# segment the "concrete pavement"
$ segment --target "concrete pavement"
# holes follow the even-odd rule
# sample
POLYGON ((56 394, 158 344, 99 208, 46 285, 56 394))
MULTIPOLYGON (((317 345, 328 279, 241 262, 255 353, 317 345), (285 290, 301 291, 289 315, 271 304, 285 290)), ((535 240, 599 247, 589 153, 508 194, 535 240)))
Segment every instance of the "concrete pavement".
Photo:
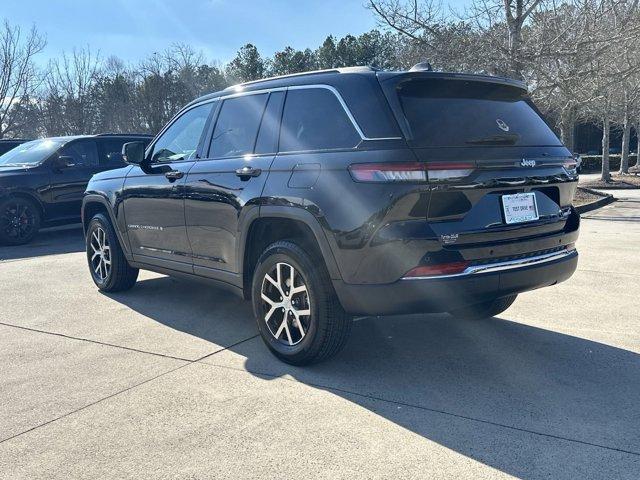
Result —
POLYGON ((0 248, 0 319, 0 478, 509 478, 638 478, 640 471, 640 297, 638 289, 640 226, 640 198, 628 194, 623 200, 583 217, 579 269, 571 280, 560 285, 524 294, 499 318, 473 322, 436 314, 358 319, 345 351, 327 363, 303 369, 281 364, 270 355, 257 336, 249 305, 225 292, 146 272, 132 291, 115 295, 100 294, 91 283, 85 262, 79 228, 40 238, 36 247, 0 248))

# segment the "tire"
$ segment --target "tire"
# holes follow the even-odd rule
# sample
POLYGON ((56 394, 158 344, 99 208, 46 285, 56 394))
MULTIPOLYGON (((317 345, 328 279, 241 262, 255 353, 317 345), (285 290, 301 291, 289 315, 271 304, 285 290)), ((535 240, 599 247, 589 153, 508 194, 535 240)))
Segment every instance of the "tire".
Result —
POLYGON ((286 240, 276 242, 265 249, 257 262, 252 281, 252 301, 258 328, 263 340, 272 353, 281 360, 287 363, 300 366, 320 362, 336 354, 346 344, 353 320, 343 309, 338 300, 323 261, 310 254, 293 241, 286 240), (291 284, 291 268, 295 269, 291 284))
POLYGON ((91 220, 87 229, 86 242, 87 261, 93 281, 100 290, 106 292, 114 292, 127 290, 133 287, 137 279, 139 270, 131 267, 128 263, 120 246, 118 239, 109 219, 102 213, 95 215, 91 220))
POLYGON ((21 245, 30 242, 38 232, 41 224, 41 214, 39 206, 31 200, 21 197, 10 197, 0 201, 0 244, 9 245, 21 245))
POLYGON ((518 295, 514 294, 509 296, 489 300, 482 303, 472 305, 448 312, 453 316, 465 319, 478 319, 489 318, 498 315, 508 309, 516 299, 518 295))

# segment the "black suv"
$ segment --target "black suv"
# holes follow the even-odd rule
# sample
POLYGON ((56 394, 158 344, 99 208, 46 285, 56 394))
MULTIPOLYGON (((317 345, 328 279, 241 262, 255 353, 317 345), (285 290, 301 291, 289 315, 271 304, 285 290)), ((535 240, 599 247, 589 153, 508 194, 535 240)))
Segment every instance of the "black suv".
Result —
POLYGON ((505 310, 521 292, 555 284, 569 278, 576 269, 579 217, 571 204, 577 181, 574 159, 538 114, 523 84, 505 78, 421 71, 381 72, 368 68, 350 68, 288 76, 243 84, 195 100, 178 113, 145 151, 143 143, 128 143, 122 150, 129 167, 96 175, 89 184, 83 206, 88 264, 95 283, 104 292, 132 288, 141 269, 210 281, 252 300, 261 337, 276 356, 291 364, 305 364, 331 356, 345 344, 353 316, 444 311, 471 318, 494 316, 505 310))
POLYGON ((104 134, 102 135, 54 137, 24 142, 0 156, 0 244, 14 245, 27 243, 35 236, 41 226, 51 226, 80 221, 82 198, 88 182, 92 175, 99 172, 124 166, 121 152, 123 144, 136 139, 148 144, 153 137, 143 135, 126 135, 104 134))

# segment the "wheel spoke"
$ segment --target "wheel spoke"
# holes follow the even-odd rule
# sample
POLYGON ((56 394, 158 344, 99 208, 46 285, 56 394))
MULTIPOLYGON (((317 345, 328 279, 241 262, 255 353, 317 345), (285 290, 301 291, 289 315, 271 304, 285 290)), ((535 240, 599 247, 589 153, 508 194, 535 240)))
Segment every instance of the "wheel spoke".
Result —
POLYGON ((262 294, 261 292, 261 298, 271 306, 273 307, 273 306, 277 304, 272 300, 263 292, 262 294))
POLYGON ((299 314, 295 311, 294 310, 294 314, 296 322, 295 322, 298 329, 301 335, 301 339, 304 338, 305 334, 305 332, 301 321, 299 317, 299 314))
POLYGON ((307 288, 305 284, 298 286, 290 290, 290 294, 291 296, 295 294, 303 292, 307 292, 307 288))
POLYGON ((278 263, 276 267, 276 273, 277 277, 276 279, 278 286, 278 290, 279 288, 280 292, 283 292, 282 283, 282 278, 281 269, 282 263, 278 263))
POLYGON ((294 312, 299 316, 303 315, 306 316, 311 314, 311 313, 310 309, 306 309, 304 310, 295 310, 294 312))
POLYGON ((285 316, 285 320, 283 321, 284 327, 289 345, 293 345, 293 342, 290 331, 287 324, 286 315, 285 316))
POLYGON ((280 287, 276 281, 268 274, 266 274, 265 277, 265 279, 269 282, 275 287, 279 290, 280 290, 280 287))
POLYGON ((282 321, 278 329, 274 335, 275 338, 278 339, 282 333, 282 332, 286 327, 286 325, 287 321, 285 316, 282 321))
POLYGON ((294 266, 289 266, 290 268, 290 275, 289 292, 289 296, 291 296, 292 292, 293 287, 294 289, 294 285, 295 269, 292 267, 294 266))

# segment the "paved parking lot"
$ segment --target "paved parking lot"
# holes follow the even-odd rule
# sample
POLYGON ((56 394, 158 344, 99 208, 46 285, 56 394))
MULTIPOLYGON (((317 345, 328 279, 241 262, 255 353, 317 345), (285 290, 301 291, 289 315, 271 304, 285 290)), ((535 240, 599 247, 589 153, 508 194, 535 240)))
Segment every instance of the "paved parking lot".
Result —
POLYGON ((287 366, 272 358, 256 334, 249 305, 222 291, 146 272, 131 292, 104 296, 94 288, 86 268, 79 228, 43 233, 31 246, 0 249, 0 478, 427 478, 639 478, 640 466, 640 196, 629 198, 588 214, 583 218, 579 270, 568 283, 523 295, 502 316, 484 321, 464 321, 440 314, 358 319, 346 349, 330 362, 304 369, 287 366))

